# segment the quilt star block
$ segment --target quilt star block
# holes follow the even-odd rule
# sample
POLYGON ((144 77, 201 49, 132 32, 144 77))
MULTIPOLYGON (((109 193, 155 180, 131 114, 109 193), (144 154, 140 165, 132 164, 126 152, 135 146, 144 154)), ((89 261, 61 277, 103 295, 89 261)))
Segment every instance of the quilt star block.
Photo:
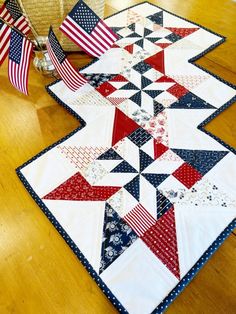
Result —
POLYGON ((236 225, 236 181, 231 179, 236 175, 236 161, 235 150, 203 129, 205 124, 236 100, 236 88, 192 63, 199 57, 222 42, 222 37, 196 24, 181 18, 149 3, 145 2, 109 17, 106 22, 120 38, 100 59, 95 60, 80 71, 89 82, 73 94, 60 79, 47 87, 49 94, 78 118, 81 124, 79 128, 20 167, 17 172, 26 187, 104 292, 121 313, 139 314, 162 313, 208 259, 236 225))

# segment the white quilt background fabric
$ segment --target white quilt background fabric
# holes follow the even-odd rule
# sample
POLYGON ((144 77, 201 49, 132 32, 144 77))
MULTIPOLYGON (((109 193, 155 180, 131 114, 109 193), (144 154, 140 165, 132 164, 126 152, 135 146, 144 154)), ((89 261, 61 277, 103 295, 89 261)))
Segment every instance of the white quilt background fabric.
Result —
POLYGON ((143 3, 106 19, 106 23, 116 31, 121 38, 98 60, 81 71, 90 81, 77 92, 71 92, 61 80, 49 87, 50 93, 87 123, 84 127, 24 165, 19 172, 30 192, 34 191, 40 205, 49 211, 79 249, 93 270, 92 275, 101 279, 113 296, 111 300, 121 312, 133 314, 148 314, 154 311, 161 312, 165 307, 162 303, 167 297, 170 302, 178 292, 168 296, 190 271, 217 238, 236 217, 236 180, 236 157, 232 150, 219 141, 201 131, 197 126, 236 96, 236 89, 188 61, 220 42, 222 37, 148 3, 143 3))

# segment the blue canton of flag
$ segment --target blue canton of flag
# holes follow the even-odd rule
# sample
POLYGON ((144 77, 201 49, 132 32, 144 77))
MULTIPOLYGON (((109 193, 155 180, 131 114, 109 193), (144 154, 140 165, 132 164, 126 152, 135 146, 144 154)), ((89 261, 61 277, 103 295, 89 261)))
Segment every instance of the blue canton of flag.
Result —
POLYGON ((89 34, 91 34, 91 33, 96 26, 100 20, 100 19, 86 4, 81 1, 81 3, 80 1, 77 7, 76 5, 68 15, 69 16, 78 24, 89 34))
POLYGON ((11 33, 10 46, 9 56, 8 73, 9 79, 13 86, 23 93, 28 95, 28 75, 30 62, 30 58, 32 50, 32 43, 22 35, 13 29, 12 29, 11 33))
POLYGON ((23 36, 22 36, 18 33, 15 31, 13 31, 11 36, 10 49, 9 55, 9 59, 17 63, 18 64, 20 64, 21 57, 22 51, 23 36))
POLYGON ((51 47, 53 50, 55 55, 59 62, 60 63, 61 63, 65 60, 66 56, 63 50, 54 33, 52 30, 53 29, 50 29, 48 37, 48 41, 50 42, 51 47))
POLYGON ((73 42, 79 46, 87 53, 92 56, 99 57, 107 51, 114 43, 118 38, 118 37, 88 6, 81 0, 80 0, 74 7, 70 13, 67 16, 60 27, 60 30, 66 34, 73 42))
POLYGON ((7 8, 14 20, 17 20, 20 16, 21 18, 22 13, 20 8, 18 4, 15 0, 7 0, 5 3, 6 8, 7 8))
POLYGON ((53 28, 50 28, 48 36, 47 47, 48 52, 51 60, 58 73, 62 79, 63 81, 67 86, 69 88, 73 91, 77 90, 86 83, 87 83, 87 80, 74 68, 66 57, 66 56, 52 29, 53 28))

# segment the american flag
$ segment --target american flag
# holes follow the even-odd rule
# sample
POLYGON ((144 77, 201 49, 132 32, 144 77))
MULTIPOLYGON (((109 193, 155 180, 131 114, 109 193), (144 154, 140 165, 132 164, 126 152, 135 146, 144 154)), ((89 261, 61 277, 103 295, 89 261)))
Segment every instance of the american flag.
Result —
POLYGON ((0 9, 0 17, 4 20, 12 25, 22 32, 23 34, 28 35, 30 31, 30 28, 29 23, 26 18, 23 14, 21 9, 17 1, 18 0, 6 0, 0 9))
POLYGON ((58 73, 64 82, 67 86, 69 88, 73 91, 77 90, 87 82, 87 79, 86 79, 74 68, 66 57, 66 56, 52 29, 53 28, 50 28, 48 36, 47 45, 46 43, 49 56, 58 73))
MULTIPOLYGON (((8 23, 14 26, 22 32, 23 34, 28 35, 30 31, 30 28, 28 22, 24 16, 23 15, 21 9, 16 0, 6 0, 3 5, 0 9, 0 17, 8 23)), ((5 24, 1 21, 0 22, 0 66, 4 61, 8 54, 9 50, 10 40, 11 28, 5 24)))
POLYGON ((26 38, 21 34, 13 29, 12 29, 11 33, 9 57, 8 72, 9 79, 13 86, 23 93, 28 95, 28 75, 30 62, 30 58, 32 50, 33 44, 26 38))
POLYGON ((7 25, 1 21, 0 22, 0 65, 2 64, 7 56, 9 49, 10 38, 11 28, 7 25))
POLYGON ((99 57, 107 51, 119 37, 88 7, 82 0, 80 0, 74 7, 70 13, 67 16, 60 27, 60 30, 66 34, 73 42, 79 46, 87 53, 92 56, 99 57))

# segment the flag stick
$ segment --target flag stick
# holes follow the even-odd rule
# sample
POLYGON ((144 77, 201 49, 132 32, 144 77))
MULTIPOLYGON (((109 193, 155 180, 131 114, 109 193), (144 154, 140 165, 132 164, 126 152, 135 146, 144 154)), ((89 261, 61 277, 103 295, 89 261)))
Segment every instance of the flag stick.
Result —
POLYGON ((17 0, 17 2, 20 8, 21 8, 22 14, 26 19, 29 22, 33 36, 36 42, 39 49, 39 50, 43 51, 43 48, 37 39, 38 35, 30 19, 27 15, 22 4, 21 0, 17 0))

